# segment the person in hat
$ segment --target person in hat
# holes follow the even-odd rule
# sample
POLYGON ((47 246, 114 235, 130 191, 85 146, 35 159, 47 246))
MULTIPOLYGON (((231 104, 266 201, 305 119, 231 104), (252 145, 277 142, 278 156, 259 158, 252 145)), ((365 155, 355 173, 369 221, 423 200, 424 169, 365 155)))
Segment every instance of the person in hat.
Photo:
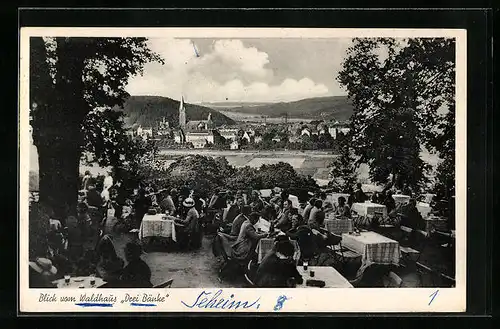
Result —
MULTIPOLYGON (((191 198, 186 198, 183 202, 183 207, 185 208, 186 214, 184 218, 178 218, 174 221, 179 229, 181 235, 187 235, 193 236, 197 232, 198 226, 199 214, 195 206, 195 201, 191 198)), ((190 243, 190 241, 186 241, 188 238, 188 236, 185 236, 183 243, 190 243)))
POLYGON ((153 286, 151 282, 151 271, 149 265, 141 259, 142 251, 141 246, 136 243, 130 242, 125 245, 125 257, 128 263, 123 269, 122 273, 120 277, 120 287, 141 288, 150 288, 153 286))
POLYGON ((295 250, 294 246, 287 237, 276 240, 273 250, 265 256, 258 268, 255 281, 258 287, 275 288, 282 288, 291 287, 290 282, 294 282, 300 284, 303 282, 303 278, 297 270, 293 257, 295 250))
POLYGON ((29 284, 30 288, 54 288, 57 286, 51 282, 54 277, 57 273, 57 269, 55 268, 50 260, 46 258, 38 258, 34 261, 29 262, 29 284))

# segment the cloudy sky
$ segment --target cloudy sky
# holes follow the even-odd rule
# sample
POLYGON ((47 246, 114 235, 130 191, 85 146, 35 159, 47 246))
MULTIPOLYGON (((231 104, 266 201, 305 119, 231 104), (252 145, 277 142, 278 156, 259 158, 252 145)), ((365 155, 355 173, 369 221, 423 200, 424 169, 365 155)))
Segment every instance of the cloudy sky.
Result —
POLYGON ((149 39, 150 47, 164 58, 165 65, 154 63, 146 65, 143 77, 132 77, 126 90, 132 95, 155 95, 179 99, 182 94, 187 102, 193 103, 230 101, 235 102, 263 102, 290 101, 313 97, 346 94, 335 80, 347 48, 350 44, 350 39, 175 39, 162 39, 149 39))

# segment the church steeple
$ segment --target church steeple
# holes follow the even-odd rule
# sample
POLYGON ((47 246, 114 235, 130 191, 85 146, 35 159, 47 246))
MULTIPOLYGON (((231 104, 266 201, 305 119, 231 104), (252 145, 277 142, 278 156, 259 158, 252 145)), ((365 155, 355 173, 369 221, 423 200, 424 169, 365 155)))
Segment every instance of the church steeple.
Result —
POLYGON ((179 109, 179 126, 181 129, 185 129, 186 123, 186 116, 183 97, 182 95, 181 98, 179 109))

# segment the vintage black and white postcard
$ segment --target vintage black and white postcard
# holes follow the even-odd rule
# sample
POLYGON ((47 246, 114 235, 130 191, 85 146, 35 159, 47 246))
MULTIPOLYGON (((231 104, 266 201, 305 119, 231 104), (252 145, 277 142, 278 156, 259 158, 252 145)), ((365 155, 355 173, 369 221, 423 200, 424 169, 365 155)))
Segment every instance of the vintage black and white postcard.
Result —
POLYGON ((466 294, 466 30, 447 29, 129 28, 41 28, 21 28, 20 49, 20 311, 31 312, 465 312, 466 294))

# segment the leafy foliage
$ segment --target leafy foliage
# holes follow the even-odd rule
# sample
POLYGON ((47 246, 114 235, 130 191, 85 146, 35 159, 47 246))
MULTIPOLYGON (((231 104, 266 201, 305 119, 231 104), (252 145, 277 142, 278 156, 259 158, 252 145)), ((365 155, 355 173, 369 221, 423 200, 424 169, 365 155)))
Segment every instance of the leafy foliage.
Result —
POLYGON ((346 140, 341 144, 340 151, 340 155, 332 161, 333 162, 329 165, 330 171, 330 179, 329 186, 335 190, 335 192, 343 193, 351 191, 357 181, 356 168, 355 159, 352 151, 349 146, 346 140))
MULTIPOLYGON (((305 177, 296 173, 292 166, 286 163, 281 163, 269 165, 263 165, 259 168, 243 167, 239 168, 235 168, 230 165, 224 157, 219 157, 215 158, 199 155, 182 157, 170 165, 168 169, 164 170, 150 171, 150 176, 144 176, 144 179, 149 182, 153 182, 158 188, 170 188, 174 187, 180 189, 185 187, 196 191, 203 196, 209 196, 218 188, 236 190, 261 189, 278 187, 289 188, 300 188, 314 190, 318 189, 316 182, 310 177, 305 177)), ((144 166, 150 166, 146 162, 144 166)))
POLYGON ((351 121, 351 129, 349 135, 351 145, 360 162, 368 163, 370 167, 370 175, 373 180, 380 183, 387 183, 389 179, 399 188, 408 185, 417 191, 426 181, 425 174, 429 168, 420 158, 420 146, 424 145, 437 151, 443 157, 447 152, 447 147, 438 146, 437 140, 443 138, 451 142, 455 138, 446 133, 455 123, 449 118, 454 117, 454 40, 439 38, 399 40, 389 38, 353 39, 353 44, 347 51, 347 56, 338 77, 339 82, 346 87, 349 97, 355 108, 351 121), (446 108, 444 116, 438 111, 446 108))

